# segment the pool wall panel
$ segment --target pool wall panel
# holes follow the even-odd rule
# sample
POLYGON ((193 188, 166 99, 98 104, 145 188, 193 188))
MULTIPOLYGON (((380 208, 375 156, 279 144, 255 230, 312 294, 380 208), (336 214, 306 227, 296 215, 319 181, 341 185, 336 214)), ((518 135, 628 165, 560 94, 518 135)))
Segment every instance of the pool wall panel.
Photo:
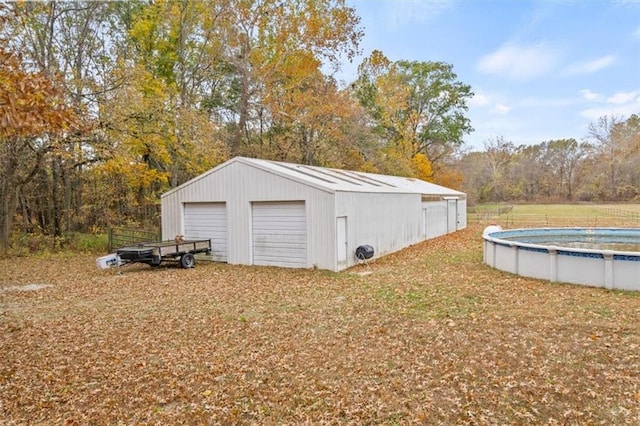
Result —
POLYGON ((586 235, 588 241, 602 237, 630 244, 640 241, 640 229, 634 228, 625 229, 621 228, 545 228, 541 229, 519 229, 483 234, 483 262, 492 267, 507 272, 533 278, 612 289, 640 291, 640 252, 574 248, 564 246, 560 247, 531 242, 532 238, 537 238, 541 236, 564 237, 568 235, 586 235), (520 236, 525 241, 517 241, 520 236))

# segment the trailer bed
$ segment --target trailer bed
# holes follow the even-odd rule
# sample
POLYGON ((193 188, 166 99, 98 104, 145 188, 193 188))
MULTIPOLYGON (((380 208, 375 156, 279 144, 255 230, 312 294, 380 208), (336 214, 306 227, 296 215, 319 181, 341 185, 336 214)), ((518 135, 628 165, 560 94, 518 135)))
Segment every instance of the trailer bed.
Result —
POLYGON ((158 266, 164 260, 170 260, 179 261, 182 268, 189 268, 194 266, 195 262, 194 254, 203 253, 209 254, 211 251, 211 240, 187 240, 178 242, 171 240, 158 243, 141 242, 133 245, 116 249, 116 254, 122 263, 134 263, 132 262, 145 263, 154 266, 158 266))

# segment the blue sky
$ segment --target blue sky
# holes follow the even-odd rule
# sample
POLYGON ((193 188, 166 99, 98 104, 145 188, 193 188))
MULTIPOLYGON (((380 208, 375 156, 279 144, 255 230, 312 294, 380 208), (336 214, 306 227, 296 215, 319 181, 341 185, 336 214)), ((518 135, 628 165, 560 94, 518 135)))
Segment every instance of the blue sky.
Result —
POLYGON ((486 140, 501 137, 517 145, 538 143, 554 139, 573 138, 580 141, 588 136, 588 126, 603 116, 627 117, 634 113, 640 114, 640 0, 345 0, 358 11, 365 34, 361 44, 362 56, 350 63, 345 63, 338 77, 346 82, 354 80, 358 63, 376 48, 392 60, 440 61, 452 64, 460 82, 470 84, 475 95, 469 102, 468 116, 476 130, 464 139, 469 148, 482 150, 486 140))

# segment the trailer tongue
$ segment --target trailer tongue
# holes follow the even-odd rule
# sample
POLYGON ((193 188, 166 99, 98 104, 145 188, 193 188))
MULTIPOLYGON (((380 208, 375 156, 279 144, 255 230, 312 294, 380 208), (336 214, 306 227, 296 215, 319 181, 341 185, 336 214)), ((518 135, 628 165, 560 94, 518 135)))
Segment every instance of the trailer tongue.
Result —
POLYGON ((173 240, 157 243, 149 243, 143 242, 116 249, 116 253, 96 260, 99 267, 104 268, 130 263, 144 263, 152 266, 156 266, 160 265, 162 261, 177 261, 182 268, 192 268, 195 264, 196 260, 194 254, 203 253, 209 254, 211 251, 211 240, 188 240, 177 242, 173 240))

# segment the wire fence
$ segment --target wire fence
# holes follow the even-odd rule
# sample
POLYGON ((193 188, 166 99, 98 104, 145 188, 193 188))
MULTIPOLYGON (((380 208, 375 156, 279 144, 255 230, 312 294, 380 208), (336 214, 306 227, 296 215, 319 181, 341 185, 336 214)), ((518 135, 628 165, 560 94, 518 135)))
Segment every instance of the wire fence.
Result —
POLYGON ((108 232, 108 249, 110 252, 117 248, 123 247, 134 243, 147 242, 157 242, 161 241, 160 233, 156 231, 145 230, 141 229, 119 228, 110 228, 108 232))
POLYGON ((603 208, 603 211, 609 216, 635 220, 640 222, 640 211, 634 211, 618 208, 603 208))
POLYGON ((618 208, 603 208, 597 214, 577 215, 566 216, 548 213, 516 213, 512 206, 489 210, 475 211, 472 208, 468 213, 468 223, 474 223, 487 224, 494 221, 505 227, 512 228, 523 227, 608 227, 640 227, 640 212, 618 208))

